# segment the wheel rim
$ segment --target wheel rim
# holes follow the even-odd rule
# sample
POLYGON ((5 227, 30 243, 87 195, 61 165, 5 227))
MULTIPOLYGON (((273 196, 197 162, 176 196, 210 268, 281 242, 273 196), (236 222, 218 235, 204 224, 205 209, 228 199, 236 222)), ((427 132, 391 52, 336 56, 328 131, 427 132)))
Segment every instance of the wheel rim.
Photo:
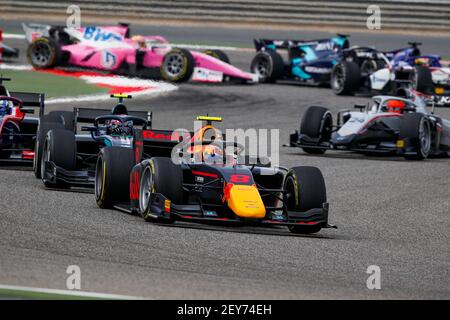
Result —
POLYGON ((164 69, 167 75, 171 77, 177 77, 185 70, 186 66, 185 60, 184 56, 181 53, 175 52, 171 53, 169 53, 166 57, 164 61, 164 69))
POLYGON ((373 60, 366 60, 362 63, 361 68, 361 73, 365 75, 369 75, 376 71, 377 69, 377 65, 375 61, 373 60))
POLYGON ((49 45, 46 43, 39 42, 35 43, 32 51, 31 58, 32 64, 38 66, 42 67, 47 66, 48 63, 50 58, 51 53, 51 49, 49 45))
POLYGON ((422 118, 419 129, 419 135, 420 149, 422 153, 425 157, 429 153, 431 146, 431 136, 430 129, 428 123, 424 120, 426 119, 422 118))
POLYGON ((47 139, 44 144, 43 153, 41 160, 40 169, 41 167, 41 177, 45 182, 45 163, 48 161, 50 161, 50 149, 49 144, 47 139))
POLYGON ((97 200, 99 200, 102 193, 103 187, 103 159, 100 157, 97 162, 96 166, 95 175, 96 173, 95 180, 95 195, 97 200))
POLYGON ((343 87, 344 79, 344 72, 342 66, 337 66, 335 70, 334 69, 332 84, 334 89, 339 90, 343 87))
POLYGON ((142 212, 146 212, 149 206, 150 201, 153 188, 154 184, 153 175, 149 167, 147 167, 144 172, 142 177, 141 184, 139 192, 139 203, 140 211, 142 212))
POLYGON ((257 74, 260 78, 268 78, 271 72, 271 65, 269 59, 265 57, 259 57, 259 58, 256 62, 253 69, 254 69, 253 72, 257 74))

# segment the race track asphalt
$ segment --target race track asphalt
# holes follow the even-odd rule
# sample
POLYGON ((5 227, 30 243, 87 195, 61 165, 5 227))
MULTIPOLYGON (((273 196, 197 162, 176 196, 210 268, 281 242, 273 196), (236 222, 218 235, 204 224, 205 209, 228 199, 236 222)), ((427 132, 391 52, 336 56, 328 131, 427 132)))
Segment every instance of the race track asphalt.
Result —
MULTIPOLYGON (((375 299, 389 298, 450 299, 450 235, 450 159, 431 159, 421 162, 407 161, 401 158, 369 157, 348 153, 327 152, 324 156, 308 156, 299 149, 281 148, 280 161, 283 166, 310 165, 320 167, 325 178, 330 206, 330 222, 339 226, 338 230, 328 229, 312 236, 296 236, 283 229, 231 228, 177 223, 171 226, 147 224, 139 217, 97 208, 92 192, 47 191, 30 171, 2 167, 0 174, 0 284, 66 289, 66 268, 70 265, 80 265, 82 290, 155 298, 243 299, 247 298, 278 299, 328 298, 375 299), (367 290, 367 267, 375 264, 381 268, 381 290, 367 290)), ((301 115, 308 105, 325 105, 334 112, 368 100, 362 97, 336 97, 330 89, 305 87, 289 84, 265 85, 218 85, 182 84, 176 92, 150 99, 139 98, 129 102, 129 109, 149 109, 154 111, 154 128, 192 128, 194 116, 207 113, 224 117, 222 128, 257 128, 280 129, 280 143, 286 143, 290 132, 298 127, 301 115)), ((254 30, 239 31, 215 28, 208 30, 195 28, 190 31, 188 42, 218 40, 214 43, 238 44, 254 30)), ((142 31, 165 33, 176 42, 182 42, 187 29, 163 27, 141 27, 142 31)), ((437 54, 449 55, 448 39, 423 39, 437 54)), ((252 52, 230 52, 231 61, 247 71, 252 52)), ((382 35, 372 44, 400 47, 405 36, 382 35)), ((450 119, 450 109, 439 109, 437 113, 450 119)), ((0 27, 17 28, 17 23, 1 22, 0 27)), ((9 40, 11 44, 26 48, 20 40, 9 40)), ((111 102, 99 102, 94 106, 109 107, 111 102)), ((277 31, 279 35, 288 38, 292 32, 277 31)), ((51 106, 70 109, 71 105, 51 106)), ((298 37, 312 34, 299 32, 298 37)))

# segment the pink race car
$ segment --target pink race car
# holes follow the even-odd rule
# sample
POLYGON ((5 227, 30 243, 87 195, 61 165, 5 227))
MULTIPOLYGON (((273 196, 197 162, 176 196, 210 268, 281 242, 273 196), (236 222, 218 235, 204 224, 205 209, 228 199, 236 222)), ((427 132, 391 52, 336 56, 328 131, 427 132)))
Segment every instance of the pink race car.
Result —
POLYGON ((205 82, 220 82, 233 80, 248 83, 254 83, 258 81, 258 77, 254 74, 243 71, 231 65, 226 54, 219 50, 208 50, 204 52, 191 51, 181 48, 173 48, 166 39, 160 36, 130 36, 130 30, 128 24, 120 24, 116 26, 91 26, 80 28, 68 28, 61 26, 49 26, 33 24, 22 24, 29 44, 27 51, 27 57, 31 65, 38 69, 62 66, 72 66, 102 70, 132 76, 151 78, 160 78, 173 82, 181 82, 190 80, 205 82))

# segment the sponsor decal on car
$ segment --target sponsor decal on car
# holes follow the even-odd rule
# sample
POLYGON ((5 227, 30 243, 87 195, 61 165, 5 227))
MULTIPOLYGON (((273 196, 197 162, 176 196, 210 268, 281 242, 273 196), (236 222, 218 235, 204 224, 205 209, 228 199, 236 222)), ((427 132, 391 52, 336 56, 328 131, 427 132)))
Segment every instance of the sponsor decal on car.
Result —
POLYGON ((111 69, 115 67, 117 63, 117 58, 115 54, 110 51, 106 50, 103 50, 101 53, 101 63, 103 67, 107 69, 111 69))
POLYGON ((113 32, 104 30, 105 29, 98 27, 93 26, 89 27, 86 27, 83 34, 83 38, 87 40, 104 42, 112 40, 120 41, 123 40, 121 36, 113 32))
POLYGON ((221 72, 208 69, 199 67, 195 67, 193 72, 192 79, 193 81, 208 82, 222 82, 223 80, 223 73, 221 72))
POLYGON ((331 73, 331 68, 323 68, 310 66, 306 66, 305 69, 306 72, 321 74, 326 74, 331 73))

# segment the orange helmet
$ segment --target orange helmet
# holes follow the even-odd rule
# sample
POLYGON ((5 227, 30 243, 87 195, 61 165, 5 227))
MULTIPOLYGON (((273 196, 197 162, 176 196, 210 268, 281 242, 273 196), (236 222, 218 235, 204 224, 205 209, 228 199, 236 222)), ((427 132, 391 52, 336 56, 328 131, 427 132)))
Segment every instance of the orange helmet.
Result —
POLYGON ((402 113, 404 108, 405 108, 405 102, 400 100, 389 100, 387 103, 387 111, 391 113, 402 113))
POLYGON ((223 153, 222 149, 218 146, 212 145, 207 145, 202 147, 202 151, 203 153, 202 157, 204 162, 209 163, 216 163, 222 161, 223 153))

